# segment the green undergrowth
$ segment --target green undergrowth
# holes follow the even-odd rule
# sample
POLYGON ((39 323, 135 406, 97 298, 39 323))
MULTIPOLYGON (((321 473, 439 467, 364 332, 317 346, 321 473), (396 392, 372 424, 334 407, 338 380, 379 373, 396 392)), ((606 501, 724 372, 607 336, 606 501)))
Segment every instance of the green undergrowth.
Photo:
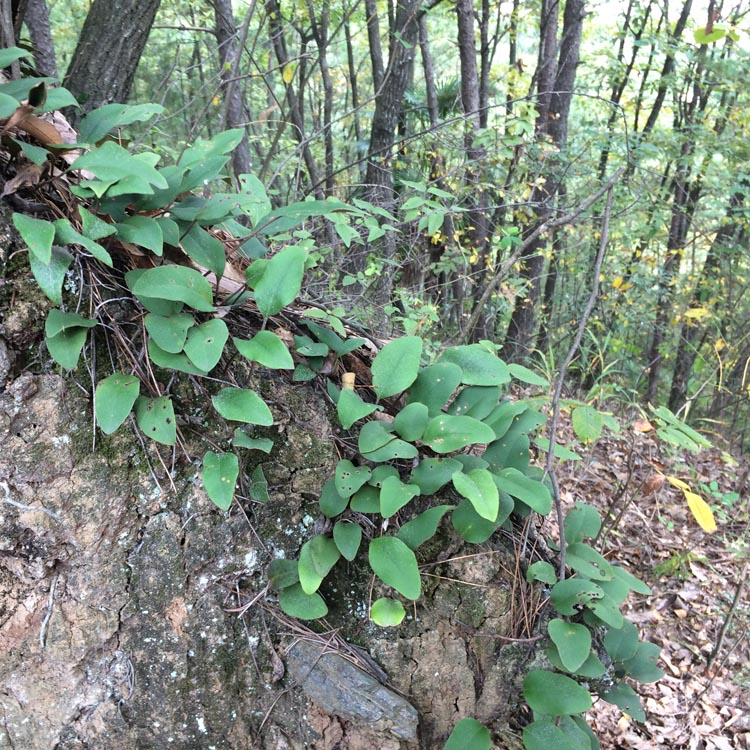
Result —
MULTIPOLYGON (((303 542, 298 559, 274 560, 267 574, 284 612, 309 621, 329 612, 319 588, 334 568, 348 561, 362 560, 388 593, 373 602, 368 615, 380 627, 395 627, 424 592, 418 556, 446 524, 468 544, 481 544, 502 528, 512 532, 512 518, 550 514, 554 498, 547 478, 532 459, 532 450, 548 448, 538 434, 546 421, 548 382, 531 370, 499 360, 492 342, 445 348, 429 359, 423 338, 413 335, 390 341, 371 361, 372 382, 364 387, 334 377, 344 357, 361 349, 365 339, 347 336, 342 310, 307 310, 291 340, 274 330, 274 317, 301 298, 305 273, 316 265, 324 252, 308 229, 311 223, 327 221, 345 246, 377 240, 396 222, 387 212, 361 201, 308 201, 274 208, 262 183, 253 175, 240 176, 240 192, 226 192, 226 165, 243 132, 233 129, 187 147, 175 163, 161 167, 158 154, 126 150, 111 133, 153 115, 159 107, 111 104, 89 113, 81 122, 77 155, 65 166, 53 145, 43 148, 16 138, 18 154, 46 168, 52 161, 65 170, 70 192, 78 199, 73 215, 52 220, 15 213, 13 220, 28 249, 31 272, 54 307, 46 318, 45 339, 50 356, 65 370, 75 369, 89 338, 109 335, 114 321, 104 318, 107 299, 88 317, 68 291, 76 264, 122 271, 120 257, 130 257, 123 284, 144 333, 148 368, 138 368, 122 358, 112 372, 97 372, 93 398, 96 426, 107 436, 133 421, 145 438, 165 446, 176 446, 182 404, 176 384, 186 376, 210 383, 210 418, 227 424, 231 439, 207 441, 201 460, 201 480, 208 496, 223 512, 233 506, 241 467, 250 452, 272 453, 275 418, 261 392, 226 381, 221 372, 225 362, 240 362, 258 372, 278 370, 297 382, 324 380, 351 449, 324 484, 317 504, 330 529, 303 542), (233 335, 230 313, 251 300, 262 321, 252 335, 233 335), (225 246, 229 241, 242 260, 242 282, 230 286, 225 246), (518 400, 510 395, 514 381, 533 395, 518 400)), ((528 581, 543 589, 553 611, 546 624, 548 669, 532 670, 524 680, 524 696, 535 717, 523 732, 527 750, 592 750, 600 746, 583 718, 596 697, 612 702, 641 722, 644 710, 628 680, 658 680, 657 647, 639 640, 635 629, 619 610, 630 590, 645 595, 649 589, 624 569, 604 559, 591 545, 601 523, 595 510, 580 503, 567 514, 564 531, 569 571, 561 580, 550 563, 539 559, 528 568, 528 581)), ((445 748, 489 749, 490 732, 472 718, 458 722, 445 748)), ((30 80, 0 93, 0 117, 10 117, 32 90, 47 83, 30 80)), ((580 433, 593 438, 606 419, 585 405, 577 405, 573 418, 580 433)), ((253 501, 267 500, 266 477, 255 467, 249 480, 253 501)), ((54 103, 66 99, 59 88, 50 90, 54 103)), ((562 446, 554 448, 564 458, 578 457, 562 446)))

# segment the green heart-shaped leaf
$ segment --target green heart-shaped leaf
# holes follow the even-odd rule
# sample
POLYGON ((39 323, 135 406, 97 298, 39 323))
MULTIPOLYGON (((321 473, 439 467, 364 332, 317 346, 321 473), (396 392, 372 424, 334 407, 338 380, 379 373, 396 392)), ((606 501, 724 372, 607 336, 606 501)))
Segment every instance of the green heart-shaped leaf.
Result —
POLYGON ((139 396, 140 382, 135 376, 115 373, 102 380, 97 386, 95 392, 95 413, 96 421, 102 431, 106 434, 112 434, 126 419, 139 396))
POLYGON ((222 453, 218 454, 209 450, 204 456, 203 461, 202 479, 209 498, 222 510, 227 510, 230 506, 234 496, 235 485, 239 474, 239 463, 236 455, 232 453, 222 453))
POLYGON ((212 397, 212 402, 218 413, 226 419, 264 426, 269 426, 273 424, 273 416, 270 410, 263 400, 255 393, 248 389, 230 387, 222 389, 218 394, 212 397))
POLYGON ((361 542, 362 536, 362 531, 359 525, 352 523, 342 521, 338 521, 334 526, 333 533, 333 537, 337 547, 345 559, 351 562, 355 558, 361 542))
POLYGON ((160 349, 168 353, 177 354, 182 351, 186 341, 188 331, 195 323, 193 317, 185 313, 181 313, 167 317, 150 313, 145 316, 146 329, 160 349))
POLYGON ((393 341, 386 345, 377 355, 373 361, 371 369, 374 389, 379 399, 394 395, 403 391, 413 384, 418 375, 423 345, 422 338, 415 336, 407 336, 393 341))
POLYGON ((334 540, 323 535, 319 535, 303 544, 301 549, 298 566, 300 584, 304 592, 309 595, 314 593, 341 556, 334 540))
POLYGON ((375 601, 372 605, 370 613, 370 619, 376 624, 382 627, 388 627, 400 625, 405 616, 405 610, 401 602, 387 597, 383 597, 375 601))
POLYGON ((156 398, 151 398, 139 396, 135 404, 135 413, 137 424, 143 433, 155 441, 167 445, 174 445, 176 441, 176 425, 173 405, 168 395, 156 398))
POLYGON ((405 543, 393 536, 387 536, 374 539, 370 542, 368 555, 371 568, 376 575, 385 583, 395 589, 405 597, 412 600, 418 599, 421 593, 421 583, 418 565, 414 553, 405 543))
POLYGON ((224 347, 229 335, 228 328, 223 320, 216 318, 194 327, 190 328, 184 348, 184 352, 197 367, 207 372, 215 367, 222 355, 224 347))
POLYGON ((255 361, 270 369, 294 369, 294 363, 288 348, 279 337, 270 331, 259 331, 251 340, 233 339, 234 343, 240 354, 251 361, 255 361))

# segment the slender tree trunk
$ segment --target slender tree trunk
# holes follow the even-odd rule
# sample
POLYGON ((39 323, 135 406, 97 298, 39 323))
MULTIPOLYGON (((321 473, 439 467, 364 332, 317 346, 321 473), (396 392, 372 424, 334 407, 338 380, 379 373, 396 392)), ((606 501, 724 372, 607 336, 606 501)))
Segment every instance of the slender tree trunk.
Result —
MULTIPOLYGON (((558 55, 557 46, 557 0, 544 0, 542 15, 543 23, 537 77, 538 102, 537 137, 541 140, 548 138, 563 152, 567 141, 568 123, 579 56, 585 5, 585 0, 567 0, 564 13, 562 36, 558 55)), ((501 354, 508 361, 527 359, 531 351, 538 307, 540 302, 544 264, 543 249, 549 238, 541 236, 528 249, 522 258, 521 277, 527 282, 525 298, 517 298, 501 354)), ((551 217, 556 195, 559 189, 561 165, 558 157, 550 160, 550 165, 544 174, 544 184, 533 189, 531 199, 535 206, 535 221, 527 230, 527 235, 551 217)))
POLYGON ((327 54, 329 39, 329 4, 327 0, 322 5, 319 19, 315 15, 315 9, 312 0, 308 0, 308 10, 313 36, 315 40, 318 52, 318 64, 320 69, 324 95, 323 121, 322 125, 324 137, 325 151, 325 195, 333 195, 334 187, 334 150, 332 126, 334 91, 333 82, 330 72, 327 54))
MULTIPOLYGON (((740 232, 740 225, 737 220, 739 211, 744 199, 743 193, 734 193, 731 198, 725 221, 719 229, 707 253, 706 259, 699 279, 695 286, 689 305, 689 309, 708 309, 720 307, 721 275, 724 255, 731 250, 740 232), (717 300, 712 305, 711 298, 717 300)), ((688 398, 688 387, 690 374, 698 354, 697 342, 706 328, 697 320, 687 319, 682 323, 672 378, 668 407, 675 413, 684 406, 688 398)))
MULTIPOLYGON (((410 79, 418 36, 418 19, 420 0, 398 0, 395 14, 387 67, 378 86, 380 54, 371 48, 371 56, 377 93, 371 128, 365 180, 365 197, 373 204, 391 211, 395 208, 395 196, 393 190, 393 174, 392 155, 404 94, 410 79)), ((396 250, 394 233, 388 232, 377 244, 353 251, 347 255, 347 268, 357 272, 366 269, 369 254, 374 254, 385 262, 384 270, 368 289, 368 303, 372 305, 375 328, 384 331, 386 327, 384 308, 390 301, 393 284, 393 274, 388 264, 395 258, 396 250)), ((370 12, 368 0, 368 28, 372 40, 377 21, 370 12)))
MULTIPOLYGON (((286 85, 286 98, 289 109, 289 118, 293 126, 294 137, 300 145, 311 188, 316 198, 321 199, 325 197, 320 185, 317 168, 306 135, 302 110, 300 104, 300 99, 291 79, 286 85)), ((280 9, 277 0, 267 0, 266 8, 270 23, 271 40, 277 60, 282 71, 289 62, 280 9)))
POLYGON ((55 51, 51 33, 48 8, 45 0, 28 0, 28 4, 26 9, 25 22, 29 31, 32 44, 35 69, 44 76, 58 77, 55 51))
MULTIPOLYGON (((246 121, 242 91, 236 80, 239 59, 241 54, 242 46, 239 42, 234 20, 231 0, 213 0, 214 6, 216 35, 221 66, 221 82, 224 99, 224 115, 222 124, 230 128, 242 127, 245 131, 242 139, 232 154, 232 164, 235 180, 239 180, 239 175, 251 173, 248 135, 245 129, 246 121)), ((248 24, 253 10, 251 5, 247 19, 248 24)))
MULTIPOLYGON (((65 78, 64 84, 78 100, 85 114, 101 105, 113 102, 126 102, 130 94, 135 73, 160 4, 160 0, 94 0, 85 21, 72 59, 65 78)), ((75 111, 72 115, 74 125, 81 115, 75 111)))

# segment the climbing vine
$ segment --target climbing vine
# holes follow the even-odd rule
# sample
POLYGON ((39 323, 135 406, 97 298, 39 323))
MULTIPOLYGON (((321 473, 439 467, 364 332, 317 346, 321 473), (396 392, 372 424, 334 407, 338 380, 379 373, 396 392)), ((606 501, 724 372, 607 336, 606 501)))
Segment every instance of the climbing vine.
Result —
MULTIPOLYGON (((186 148, 174 164, 161 166, 157 153, 127 150, 115 133, 160 111, 156 105, 107 105, 83 117, 75 143, 64 143, 52 124, 40 118, 46 105, 75 104, 68 93, 31 79, 0 84, 0 117, 19 133, 16 153, 43 168, 56 168, 77 200, 68 216, 42 219, 16 212, 12 220, 28 249, 29 266, 40 288, 54 305, 45 322, 45 342, 50 355, 64 370, 76 369, 87 339, 102 326, 99 319, 69 308, 66 287, 73 262, 83 260, 115 269, 115 251, 131 260, 123 279, 143 324, 150 367, 170 382, 177 373, 208 378, 221 361, 237 356, 260 368, 290 372, 293 380, 304 381, 334 373, 343 358, 364 346, 366 339, 348 336, 340 310, 310 310, 291 339, 274 330, 271 319, 300 298, 304 275, 320 259, 320 249, 304 226, 311 220, 325 220, 345 246, 379 237, 393 217, 363 201, 313 200, 274 208, 260 180, 243 174, 238 192, 208 192, 207 185, 223 190, 225 167, 243 132, 231 129, 186 148), (250 301, 263 319, 259 330, 249 339, 232 336, 225 315, 250 301), (227 247, 238 262, 227 263, 227 247)), ((549 514, 554 503, 546 476, 532 460, 532 444, 545 445, 537 433, 545 422, 543 395, 513 400, 512 382, 548 391, 548 381, 523 366, 502 362, 491 342, 445 348, 429 362, 422 337, 410 335, 388 342, 371 361, 371 383, 326 379, 341 427, 350 433, 357 448, 341 459, 320 493, 319 506, 331 529, 304 542, 297 560, 274 560, 267 573, 283 610, 293 617, 315 620, 328 612, 319 588, 339 560, 363 559, 388 592, 370 606, 371 621, 385 628, 401 624, 407 604, 421 598, 420 548, 435 535, 444 517, 466 543, 484 543, 500 528, 512 529, 513 518, 549 514), (380 532, 367 540, 356 518, 367 517, 380 532)), ((540 559, 528 566, 527 581, 544 589, 555 616, 546 616, 549 667, 528 672, 522 692, 535 717, 523 732, 526 749, 591 750, 600 746, 583 718, 595 695, 615 704, 639 721, 645 718, 638 697, 625 679, 658 680, 658 647, 642 641, 619 609, 631 590, 646 595, 650 590, 624 569, 605 560, 586 540, 596 539, 601 523, 596 510, 580 503, 566 515, 564 533, 571 576, 560 579, 549 561, 540 559)), ((275 424, 272 411, 257 391, 221 383, 210 396, 213 410, 233 427, 231 441, 204 450, 201 473, 204 490, 220 510, 233 503, 243 450, 270 452, 274 442, 253 430, 275 424)), ((162 445, 175 446, 180 405, 162 380, 148 386, 123 366, 98 380, 93 392, 95 421, 102 433, 110 435, 132 418, 144 436, 162 445)), ((489 730, 469 717, 458 723, 445 748, 489 749, 489 730)), ((582 405, 576 419, 589 428, 592 418, 582 405)), ((4 49, 1 65, 26 54, 4 49)))

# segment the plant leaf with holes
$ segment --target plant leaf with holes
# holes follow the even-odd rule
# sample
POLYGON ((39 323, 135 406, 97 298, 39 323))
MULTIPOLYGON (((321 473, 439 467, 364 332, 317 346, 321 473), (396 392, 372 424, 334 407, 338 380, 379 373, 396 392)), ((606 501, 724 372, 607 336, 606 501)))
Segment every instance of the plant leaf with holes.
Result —
POLYGON ((370 543, 368 554, 370 565, 374 573, 386 584, 395 589, 409 600, 417 600, 421 593, 421 583, 418 565, 413 551, 401 540, 392 536, 386 536, 373 539, 370 543))
POLYGON ((228 510, 233 500, 236 481, 239 475, 239 463, 236 455, 232 453, 216 453, 208 450, 203 457, 202 479, 209 498, 222 510, 228 510))
POLYGON ((335 488, 341 497, 350 497, 368 481, 371 475, 371 470, 365 466, 355 466, 350 460, 344 459, 338 462, 335 472, 335 488))
POLYGON ((656 665, 660 654, 660 648, 655 644, 648 642, 639 642, 634 656, 627 660, 622 662, 622 666, 625 674, 640 682, 646 683, 658 681, 664 676, 664 672, 656 665))
POLYGON ((229 335, 227 325, 223 320, 216 318, 189 329, 186 342, 184 348, 184 352, 197 367, 207 372, 213 369, 220 359, 229 335))
POLYGON ((250 340, 234 338, 233 342, 241 355, 251 361, 257 362, 270 369, 294 369, 294 363, 291 355, 286 345, 277 335, 270 331, 261 330, 250 340))
POLYGON ((176 427, 174 409, 171 399, 167 396, 151 398, 139 396, 135 404, 135 413, 137 424, 144 434, 158 443, 169 445, 174 445, 176 441, 176 427))
POLYGON ((589 545, 580 542, 576 542, 568 545, 566 560, 569 566, 575 571, 588 578, 598 581, 610 581, 614 579, 614 571, 612 565, 589 545))
POLYGON ((600 697, 604 700, 617 706, 636 721, 641 722, 645 722, 646 716, 639 698, 631 686, 621 683, 619 683, 611 688, 600 693, 600 697))
POLYGON ((115 373, 102 380, 97 386, 95 392, 95 415, 98 426, 105 434, 112 434, 126 419, 139 396, 140 382, 135 376, 115 373))
POLYGON ((217 412, 226 419, 264 426, 269 426, 273 424, 273 415, 264 401, 252 390, 232 387, 222 389, 217 395, 212 396, 212 402, 217 412))
POLYGON ((374 602, 371 608, 370 615, 370 619, 376 624, 382 627, 390 627, 399 625, 405 617, 405 610, 400 601, 386 597, 382 597, 374 602))
POLYGON ((574 577, 561 580, 553 586, 551 594, 552 602, 555 608, 560 614, 571 616, 577 614, 577 609, 580 605, 589 606, 594 600, 602 599, 605 595, 601 588, 591 581, 574 577))
POLYGON ((418 375, 423 345, 423 338, 416 336, 406 336, 390 342, 376 355, 371 366, 373 385, 378 398, 385 398, 402 392, 414 383, 418 375))
POLYGON ((405 484, 396 476, 392 476, 385 479, 382 484, 380 492, 380 510, 381 514, 384 518, 388 518, 406 505, 412 499, 419 494, 419 488, 415 485, 405 484))

